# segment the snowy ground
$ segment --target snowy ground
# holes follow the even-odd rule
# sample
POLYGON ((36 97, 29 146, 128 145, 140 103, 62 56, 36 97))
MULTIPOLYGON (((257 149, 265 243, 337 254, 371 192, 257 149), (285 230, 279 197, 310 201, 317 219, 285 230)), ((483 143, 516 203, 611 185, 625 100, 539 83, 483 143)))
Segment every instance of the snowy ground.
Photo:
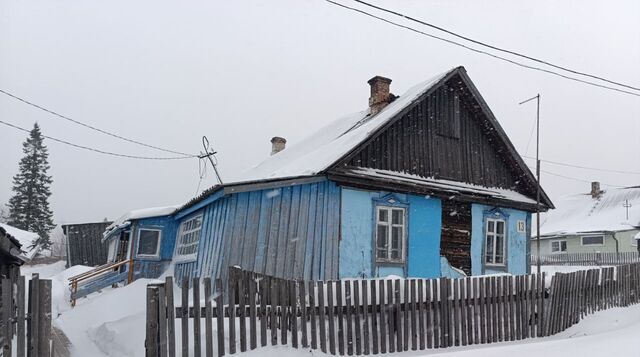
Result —
MULTIPOLYGON (((89 268, 79 266, 64 271, 64 262, 23 268, 22 272, 26 277, 37 271, 42 279, 52 279, 53 291, 53 323, 64 331, 74 346, 72 352, 74 357, 94 356, 99 357, 130 356, 144 356, 146 285, 154 280, 141 279, 128 286, 114 289, 109 288, 100 293, 78 300, 76 308, 69 307, 69 295, 67 287, 67 278, 89 268)), ((546 338, 477 346, 388 354, 392 356, 446 356, 450 357, 481 356, 563 357, 578 356, 582 357, 611 355, 618 357, 640 357, 640 304, 631 307, 607 310, 590 316, 561 334, 546 338)), ((249 352, 245 356, 303 357, 325 355, 319 351, 298 350, 285 347, 269 347, 249 352)), ((579 267, 547 267, 543 270, 549 273, 576 271, 579 267)))

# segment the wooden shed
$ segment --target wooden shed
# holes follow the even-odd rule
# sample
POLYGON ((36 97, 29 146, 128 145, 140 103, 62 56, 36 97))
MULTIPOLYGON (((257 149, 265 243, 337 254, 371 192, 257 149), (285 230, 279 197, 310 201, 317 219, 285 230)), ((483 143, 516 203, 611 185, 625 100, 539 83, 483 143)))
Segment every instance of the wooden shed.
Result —
POLYGON ((67 268, 75 265, 96 266, 105 264, 107 260, 108 249, 107 244, 102 242, 103 234, 104 230, 113 222, 107 221, 102 222, 73 224, 61 225, 66 238, 67 246, 67 268))

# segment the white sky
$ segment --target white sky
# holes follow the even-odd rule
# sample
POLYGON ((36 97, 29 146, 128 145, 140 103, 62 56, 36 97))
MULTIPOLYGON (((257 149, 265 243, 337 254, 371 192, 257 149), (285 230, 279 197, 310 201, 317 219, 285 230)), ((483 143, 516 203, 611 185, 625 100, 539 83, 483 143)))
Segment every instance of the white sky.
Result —
MULTIPOLYGON (((449 68, 463 64, 518 150, 524 154, 535 116, 535 103, 520 107, 517 103, 540 92, 542 96, 542 134, 541 151, 543 159, 621 170, 640 171, 640 98, 582 85, 545 74, 523 69, 385 24, 317 0, 223 1, 46 1, 0 1, 0 87, 67 116, 137 140, 182 151, 200 152, 202 135, 207 135, 217 151, 223 178, 231 176, 266 157, 270 150, 269 139, 275 135, 286 137, 292 144, 339 116, 366 108, 368 97, 368 79, 377 74, 393 78, 392 91, 399 95, 411 86, 449 68)), ((640 1, 532 1, 370 0, 484 41, 640 87, 640 1)), ((63 223, 113 219, 130 209, 187 202, 195 193, 199 181, 197 160, 152 162, 109 157, 48 141, 53 179, 51 203, 57 221, 63 223)), ((30 128, 37 120, 46 135, 106 150, 135 155, 165 156, 161 153, 95 133, 30 107, 5 96, 0 96, 0 120, 30 128)), ((0 125, 0 203, 7 202, 26 134, 0 125)), ((640 185, 640 175, 624 175, 546 165, 543 169, 564 175, 618 185, 640 185)), ((588 191, 588 184, 542 174, 542 185, 551 196, 588 191)), ((200 190, 216 183, 210 171, 200 190)), ((533 142, 527 154, 535 154, 533 142)))

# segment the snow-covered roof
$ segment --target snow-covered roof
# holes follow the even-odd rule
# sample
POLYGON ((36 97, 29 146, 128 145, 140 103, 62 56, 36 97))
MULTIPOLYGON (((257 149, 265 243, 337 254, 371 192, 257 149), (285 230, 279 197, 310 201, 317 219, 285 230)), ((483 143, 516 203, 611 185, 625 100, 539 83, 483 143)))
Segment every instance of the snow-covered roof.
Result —
POLYGON ((27 231, 11 226, 7 224, 0 223, 0 227, 4 228, 6 232, 17 240, 21 245, 21 251, 25 252, 24 256, 29 259, 31 259, 40 251, 40 247, 34 247, 30 248, 35 240, 37 240, 39 236, 38 234, 33 232, 27 231))
POLYGON ((339 118, 306 138, 278 153, 269 157, 257 165, 241 173, 224 184, 242 182, 247 182, 292 177, 308 176, 317 174, 328 168, 339 159, 366 139, 379 128, 395 117, 399 112, 437 84, 450 73, 459 67, 455 67, 413 87, 394 101, 389 104, 376 115, 371 116, 368 109, 339 118))
POLYGON ((633 187, 605 190, 599 198, 592 198, 591 194, 581 194, 564 196, 556 200, 556 209, 548 213, 545 219, 541 219, 541 235, 560 235, 608 231, 624 231, 640 227, 640 186, 633 187), (627 200, 630 205, 628 209, 628 220, 626 204, 627 200))
POLYGON ((146 218, 167 216, 173 214, 182 205, 174 205, 172 206, 156 207, 133 210, 126 213, 117 219, 110 225, 108 226, 103 234, 103 240, 108 238, 113 233, 129 226, 132 220, 136 220, 146 218))

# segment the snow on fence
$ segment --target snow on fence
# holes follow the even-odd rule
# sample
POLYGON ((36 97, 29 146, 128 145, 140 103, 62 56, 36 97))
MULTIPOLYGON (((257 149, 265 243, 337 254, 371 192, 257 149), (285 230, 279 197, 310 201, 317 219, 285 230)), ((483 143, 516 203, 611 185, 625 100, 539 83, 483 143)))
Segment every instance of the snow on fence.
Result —
POLYGON ((180 298, 187 306, 174 307, 173 282, 169 276, 164 284, 148 284, 147 297, 146 356, 176 357, 177 335, 181 336, 181 356, 221 356, 277 344, 316 349, 334 355, 364 355, 511 341, 553 335, 566 329, 588 314, 615 306, 626 306, 640 302, 640 263, 615 267, 585 270, 567 274, 557 273, 552 277, 549 288, 545 286, 545 276, 529 275, 516 276, 506 275, 472 277, 461 279, 385 279, 305 282, 275 278, 231 267, 225 290, 220 279, 212 290, 210 278, 203 279, 204 302, 201 302, 200 279, 194 278, 191 285, 192 303, 189 307, 189 280, 183 280, 180 298))
POLYGON ((635 263, 640 262, 640 253, 636 252, 623 252, 619 253, 611 252, 602 253, 596 252, 590 253, 564 253, 536 256, 532 254, 532 264, 536 264, 539 259, 541 265, 560 265, 583 266, 616 265, 635 263))
POLYGON ((20 276, 13 280, 4 278, 0 282, 1 286, 0 319, 0 356, 5 357, 46 357, 53 356, 53 352, 50 346, 51 338, 51 290, 52 284, 51 280, 39 279, 38 274, 33 274, 31 280, 26 285, 25 276, 20 276), (25 286, 28 286, 28 296, 25 292, 25 286))

